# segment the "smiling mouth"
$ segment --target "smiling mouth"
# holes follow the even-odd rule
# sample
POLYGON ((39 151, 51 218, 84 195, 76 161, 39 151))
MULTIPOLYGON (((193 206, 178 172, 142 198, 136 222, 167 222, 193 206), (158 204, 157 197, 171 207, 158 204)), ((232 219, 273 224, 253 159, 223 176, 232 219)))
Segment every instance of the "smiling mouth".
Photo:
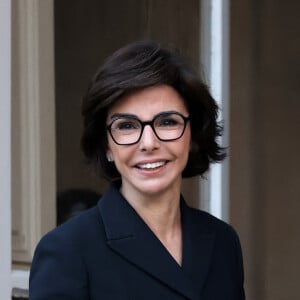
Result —
POLYGON ((159 168, 163 166, 168 162, 165 161, 160 161, 162 162, 149 163, 136 165, 138 166, 135 166, 139 169, 147 170, 151 170, 159 168))

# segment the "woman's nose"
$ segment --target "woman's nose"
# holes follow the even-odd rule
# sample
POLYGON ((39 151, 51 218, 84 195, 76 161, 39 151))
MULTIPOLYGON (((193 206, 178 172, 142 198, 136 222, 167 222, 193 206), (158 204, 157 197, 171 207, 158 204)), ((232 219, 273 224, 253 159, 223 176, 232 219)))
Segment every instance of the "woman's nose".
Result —
POLYGON ((140 145, 140 149, 144 151, 151 151, 155 149, 159 148, 160 142, 156 135, 155 134, 151 126, 150 125, 146 125, 144 128, 139 144, 140 145))

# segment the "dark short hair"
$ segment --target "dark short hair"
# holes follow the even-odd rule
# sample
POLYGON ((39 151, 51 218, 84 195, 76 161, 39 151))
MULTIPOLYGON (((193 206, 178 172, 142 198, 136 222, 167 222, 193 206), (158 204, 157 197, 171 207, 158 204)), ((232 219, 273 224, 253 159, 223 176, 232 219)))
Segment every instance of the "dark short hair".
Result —
POLYGON ((120 178, 120 174, 113 163, 107 161, 106 155, 108 142, 107 137, 106 120, 108 109, 124 95, 135 90, 157 85, 165 84, 174 88, 184 100, 190 115, 192 145, 187 164, 182 174, 183 177, 190 177, 203 174, 208 170, 210 163, 219 162, 225 158, 225 150, 218 143, 218 137, 222 132, 222 127, 217 121, 218 107, 208 88, 198 75, 187 63, 177 50, 165 48, 155 41, 138 41, 130 44, 118 50, 107 59, 92 79, 82 103, 83 129, 81 140, 81 147, 89 163, 93 164, 98 172, 108 179, 120 178))

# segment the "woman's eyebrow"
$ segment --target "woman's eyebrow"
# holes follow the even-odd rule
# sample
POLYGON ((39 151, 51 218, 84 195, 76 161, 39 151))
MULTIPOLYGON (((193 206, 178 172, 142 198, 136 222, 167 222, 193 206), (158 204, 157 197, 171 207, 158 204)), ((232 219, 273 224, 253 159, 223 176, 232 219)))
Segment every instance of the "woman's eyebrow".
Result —
POLYGON ((131 118, 138 119, 138 117, 136 115, 127 113, 116 113, 112 115, 111 115, 110 119, 113 120, 117 118, 131 118))
MULTIPOLYGON (((139 117, 137 115, 128 113, 115 113, 109 118, 112 120, 114 120, 118 118, 128 118, 139 119, 139 117)), ((168 114, 179 113, 179 112, 175 110, 172 110, 168 111, 162 111, 154 115, 153 118, 154 118, 160 115, 168 114)))
POLYGON ((179 112, 175 110, 172 110, 168 111, 162 111, 158 113, 155 115, 154 114, 154 118, 160 115, 165 115, 172 114, 176 113, 174 114, 178 114, 179 112))

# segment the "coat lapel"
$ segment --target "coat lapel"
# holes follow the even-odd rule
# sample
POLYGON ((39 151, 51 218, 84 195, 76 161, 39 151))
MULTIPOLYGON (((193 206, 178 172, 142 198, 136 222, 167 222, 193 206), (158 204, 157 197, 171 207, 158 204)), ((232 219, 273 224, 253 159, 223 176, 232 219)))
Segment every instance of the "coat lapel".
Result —
POLYGON ((193 222, 189 220, 189 208, 182 204, 184 220, 188 222, 183 227, 184 244, 183 253, 183 268, 178 265, 155 235, 137 214, 135 211, 121 195, 116 187, 112 186, 99 202, 99 206, 106 232, 108 245, 116 252, 130 262, 184 296, 189 299, 199 299, 200 291, 205 279, 209 265, 209 258, 213 242, 212 236, 206 234, 199 236, 193 222), (195 270, 199 267, 201 269, 195 270))
POLYGON ((182 200, 181 205, 183 233, 183 258, 182 267, 184 271, 190 279, 197 294, 200 295, 203 287, 207 278, 212 258, 215 235, 214 232, 206 222, 206 218, 204 216, 206 213, 190 208, 182 200))

